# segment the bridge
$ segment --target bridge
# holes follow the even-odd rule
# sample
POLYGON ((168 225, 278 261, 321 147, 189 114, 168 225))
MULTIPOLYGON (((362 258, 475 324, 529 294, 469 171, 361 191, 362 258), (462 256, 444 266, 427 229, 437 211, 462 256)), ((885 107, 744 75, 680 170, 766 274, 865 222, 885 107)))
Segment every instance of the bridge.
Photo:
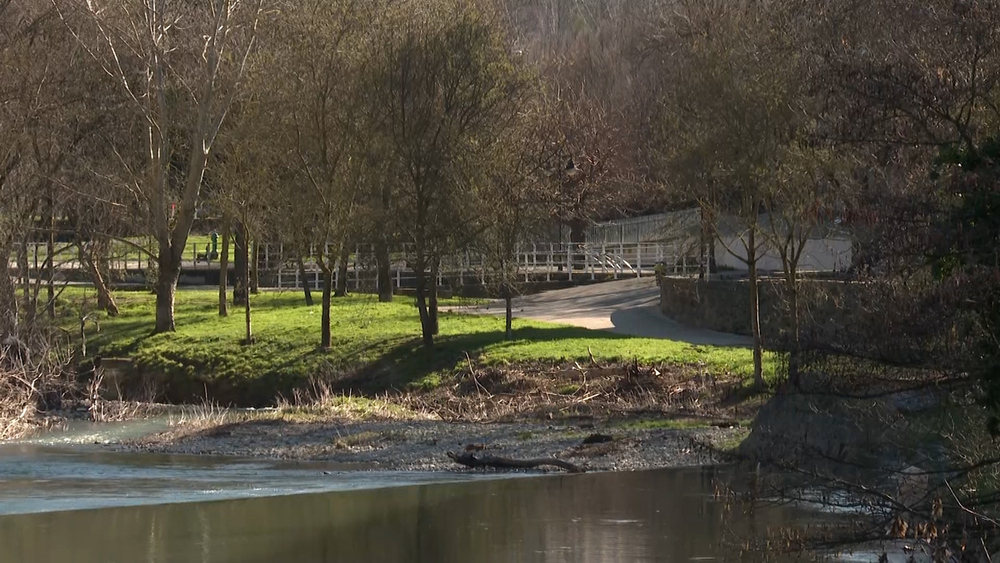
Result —
MULTIPOLYGON (((613 243, 553 243, 524 244, 516 253, 516 274, 523 282, 580 282, 653 276, 658 264, 664 272, 675 275, 693 275, 700 272, 700 263, 675 244, 651 242, 613 243)), ((298 255, 282 244, 258 244, 256 251, 256 273, 260 286, 287 289, 308 287, 320 289, 322 281, 321 269, 313 257, 319 252, 329 252, 334 249, 310 248, 303 260, 303 269, 298 268, 298 255)), ((443 258, 439 270, 439 285, 485 285, 490 277, 490 270, 483 253, 470 249, 443 258)), ((374 247, 359 244, 348 255, 346 268, 335 267, 335 281, 346 270, 348 288, 354 291, 375 290, 378 269, 374 247)), ((108 264, 115 281, 119 283, 143 283, 151 262, 147 255, 128 245, 118 244, 112 250, 108 264)), ((198 243, 191 243, 182 262, 181 283, 187 285, 208 285, 218 283, 219 262, 198 243)), ((75 246, 59 245, 55 249, 53 262, 58 280, 85 281, 87 277, 75 246)), ((410 265, 412 254, 408 246, 404 245, 390 251, 390 273, 394 289, 415 288, 415 275, 410 265)), ((29 243, 26 254, 28 273, 32 278, 42 274, 46 267, 47 248, 44 243, 29 243)), ((16 251, 10 259, 10 267, 20 275, 16 251)))

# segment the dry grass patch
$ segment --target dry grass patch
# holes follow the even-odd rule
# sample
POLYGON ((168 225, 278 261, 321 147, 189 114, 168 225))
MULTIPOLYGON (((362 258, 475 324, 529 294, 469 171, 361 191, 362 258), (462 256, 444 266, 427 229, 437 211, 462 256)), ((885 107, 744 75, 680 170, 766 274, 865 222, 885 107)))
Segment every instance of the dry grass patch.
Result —
POLYGON ((758 402, 755 398, 739 397, 745 381, 738 377, 724 379, 696 371, 688 366, 667 365, 645 366, 635 362, 608 365, 552 364, 529 362, 506 365, 477 365, 470 361, 436 389, 420 393, 411 393, 393 400, 420 411, 437 413, 443 420, 506 421, 522 418, 588 417, 595 418, 627 417, 642 413, 680 417, 719 418, 752 417, 758 402))
POLYGON ((296 391, 291 399, 279 398, 275 416, 283 421, 304 423, 338 419, 343 420, 433 420, 439 418, 432 413, 398 400, 387 393, 379 397, 366 397, 334 392, 328 383, 314 379, 310 383, 308 391, 296 391))

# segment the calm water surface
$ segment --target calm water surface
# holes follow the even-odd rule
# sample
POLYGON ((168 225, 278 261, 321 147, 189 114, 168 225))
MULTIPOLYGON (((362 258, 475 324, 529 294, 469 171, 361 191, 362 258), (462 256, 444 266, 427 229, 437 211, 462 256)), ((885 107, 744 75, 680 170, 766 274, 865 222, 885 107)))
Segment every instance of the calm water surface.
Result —
POLYGON ((770 508, 749 517, 730 513, 714 494, 726 471, 709 468, 678 469, 637 472, 513 477, 452 472, 431 473, 347 471, 339 466, 202 457, 109 453, 91 446, 94 436, 78 429, 73 436, 0 446, 0 562, 351 562, 537 562, 661 562, 736 559, 735 539, 742 534, 762 534, 770 527, 829 517, 800 508, 770 508))
POLYGON ((417 561, 483 561, 608 562, 713 560, 735 552, 724 540, 730 533, 754 531, 814 516, 788 509, 756 514, 755 518, 725 517, 723 507, 713 499, 715 473, 708 469, 550 476, 417 485, 254 498, 114 507, 86 510, 0 515, 0 561, 140 562, 417 561))

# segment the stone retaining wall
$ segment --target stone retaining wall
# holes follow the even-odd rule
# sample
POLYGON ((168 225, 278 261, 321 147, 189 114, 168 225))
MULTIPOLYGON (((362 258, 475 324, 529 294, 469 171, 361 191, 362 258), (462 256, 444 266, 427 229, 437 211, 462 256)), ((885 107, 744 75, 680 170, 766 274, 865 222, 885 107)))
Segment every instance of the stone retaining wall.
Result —
MULTIPOLYGON (((692 279, 662 278, 661 283, 661 309, 665 316, 687 325, 723 332, 750 335, 750 315, 749 282, 745 280, 727 280, 703 281, 692 279)), ((816 328, 827 324, 838 325, 847 321, 847 311, 851 308, 845 303, 857 297, 856 285, 838 281, 803 280, 799 285, 801 326, 816 328)), ((762 331, 766 338, 779 338, 786 326, 786 286, 782 280, 768 279, 759 283, 759 300, 762 331)))

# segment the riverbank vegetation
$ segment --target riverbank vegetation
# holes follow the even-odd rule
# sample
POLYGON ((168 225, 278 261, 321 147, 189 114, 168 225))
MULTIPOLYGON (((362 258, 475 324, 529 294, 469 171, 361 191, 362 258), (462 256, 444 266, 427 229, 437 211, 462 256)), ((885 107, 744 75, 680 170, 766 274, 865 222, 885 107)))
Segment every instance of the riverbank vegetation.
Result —
POLYGON ((0 257, 6 257, 0 277, 0 340, 12 421, 41 408, 39 380, 71 382, 97 354, 126 356, 168 396, 265 404, 318 378, 342 392, 400 393, 443 416, 496 419, 530 410, 567 412, 674 399, 690 384, 706 386, 725 405, 716 381, 775 391, 738 454, 754 464, 800 475, 799 488, 777 488, 770 497, 794 498, 818 483, 868 518, 843 541, 893 538, 929 548, 939 560, 988 561, 1000 548, 1000 450, 1000 214, 1000 5, 994 0, 867 1, 503 0, 342 1, 0 0, 0 257), (471 251, 482 257, 478 283, 506 300, 518 289, 517 245, 551 236, 583 244, 587 226, 596 221, 677 209, 697 210, 700 222, 684 236, 710 284, 718 241, 746 267, 748 306, 752 353, 624 337, 559 326, 449 314, 441 286, 449 258, 471 251), (802 292, 800 263, 807 244, 833 231, 851 240, 851 262, 834 276, 845 291, 818 297, 802 292), (318 265, 322 297, 260 291, 260 242, 283 244, 285 266, 318 265), (219 293, 176 291, 193 236, 221 230, 219 293), (758 289, 767 246, 782 284, 779 328, 761 326, 758 289), (57 242, 72 245, 74 268, 87 274, 94 290, 86 307, 71 291, 60 297, 55 255, 57 242), (378 299, 346 295, 351 247, 372 247, 378 299), (142 255, 147 293, 115 293, 113 257, 124 246, 142 255), (414 278, 413 298, 394 296, 389 270, 401 261, 414 278), (812 298, 852 310, 837 318, 817 313, 812 298), (19 364, 29 352, 34 360, 52 350, 53 363, 19 364), (44 246, 36 267, 30 243, 44 246), (225 281, 233 258, 235 288, 225 281))
MULTIPOLYGON (((400 296, 389 303, 380 303, 375 296, 353 295, 332 301, 331 346, 327 349, 317 346, 314 336, 321 313, 319 305, 305 305, 297 292, 264 292, 251 297, 257 326, 254 346, 240 345, 243 331, 242 320, 218 317, 214 291, 183 290, 175 314, 182 322, 173 334, 150 335, 148 326, 153 314, 153 296, 145 292, 120 292, 117 296, 121 314, 84 325, 90 356, 131 358, 136 375, 154 380, 163 397, 179 402, 198 402, 207 397, 224 405, 265 406, 309 387, 314 379, 339 391, 374 394, 392 391, 433 390, 471 365, 481 369, 514 364, 624 364, 632 362, 740 384, 749 373, 750 355, 747 349, 693 345, 519 319, 514 323, 513 340, 506 340, 503 320, 492 316, 442 312, 437 346, 426 351, 417 339, 420 329, 413 298, 400 296)), ((73 327, 89 313, 80 306, 93 306, 93 291, 70 289, 65 294, 67 327, 73 327)), ((467 300, 442 300, 442 306, 465 304, 467 300)))

